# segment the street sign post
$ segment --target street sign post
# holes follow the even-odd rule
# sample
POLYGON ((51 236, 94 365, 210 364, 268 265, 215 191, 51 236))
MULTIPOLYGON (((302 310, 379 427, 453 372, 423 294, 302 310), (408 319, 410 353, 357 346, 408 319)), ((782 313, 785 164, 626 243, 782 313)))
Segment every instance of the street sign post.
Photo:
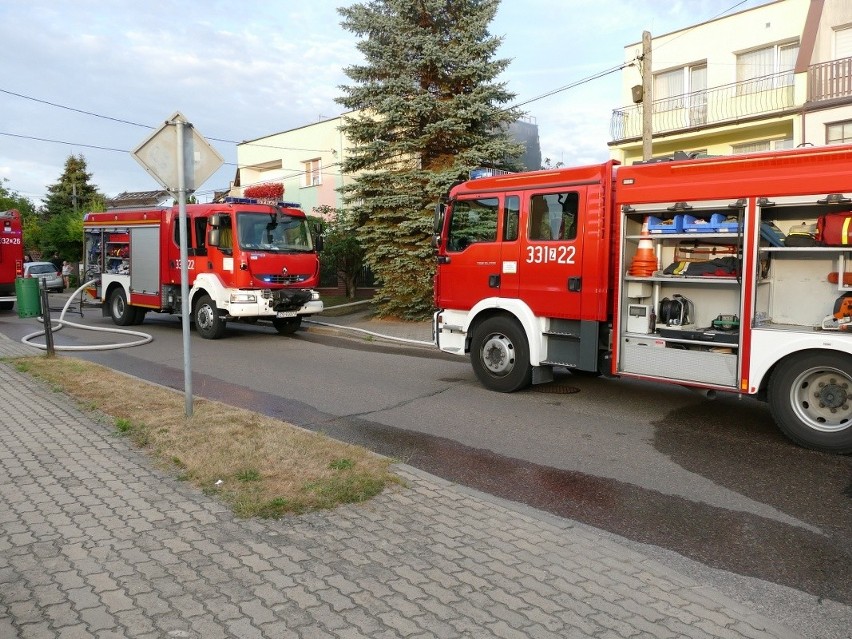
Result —
POLYGON ((181 271, 181 302, 184 360, 185 398, 185 412, 187 417, 192 417, 192 385, 189 328, 189 315, 188 256, 186 229, 186 201, 188 192, 192 192, 218 170, 223 162, 221 155, 192 126, 180 112, 176 112, 164 124, 141 143, 131 154, 154 179, 171 192, 176 193, 179 209, 179 232, 181 271))

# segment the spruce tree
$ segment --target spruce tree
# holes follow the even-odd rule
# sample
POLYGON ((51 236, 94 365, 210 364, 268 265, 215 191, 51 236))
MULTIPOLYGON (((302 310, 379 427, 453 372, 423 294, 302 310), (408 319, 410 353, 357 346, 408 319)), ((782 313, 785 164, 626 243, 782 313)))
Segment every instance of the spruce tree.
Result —
POLYGON ((506 130, 521 114, 503 106, 515 97, 496 78, 510 61, 493 59, 501 40, 487 30, 498 8, 499 0, 374 0, 339 9, 343 27, 362 38, 357 45, 366 62, 344 69, 352 84, 341 87, 344 93, 337 101, 354 112, 344 117, 343 132, 354 146, 342 163, 343 173, 357 174, 356 181, 344 188, 344 199, 360 223, 359 233, 372 269, 382 285, 376 299, 378 313, 412 319, 425 317, 432 309, 432 282, 434 262, 430 241, 434 205, 451 185, 477 167, 517 168, 516 158, 524 147, 511 141, 506 130))
POLYGON ((104 199, 98 192, 97 186, 90 184, 92 176, 87 170, 86 160, 82 155, 76 156, 72 155, 67 158, 63 173, 59 178, 59 182, 47 187, 48 193, 42 209, 45 216, 50 217, 65 213, 78 213, 82 215, 87 210, 91 210, 93 204, 104 199))
POLYGON ((87 170, 87 165, 84 157, 71 155, 67 158, 63 172, 57 183, 47 187, 48 192, 40 211, 40 230, 38 234, 38 248, 49 256, 54 251, 58 251, 61 258, 76 261, 82 258, 83 232, 82 219, 85 212, 93 210, 103 210, 104 197, 90 181, 93 176, 87 170))

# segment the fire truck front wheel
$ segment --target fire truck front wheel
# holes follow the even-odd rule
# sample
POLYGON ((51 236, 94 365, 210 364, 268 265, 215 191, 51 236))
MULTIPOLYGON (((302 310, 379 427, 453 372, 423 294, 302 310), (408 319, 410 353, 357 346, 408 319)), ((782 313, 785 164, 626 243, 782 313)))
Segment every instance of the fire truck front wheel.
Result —
POLYGON ((470 353, 472 365, 475 373, 482 384, 489 389, 501 392, 514 392, 530 385, 532 377, 532 370, 529 359, 529 348, 525 334, 521 326, 515 320, 505 317, 492 317, 484 321, 475 328, 472 336, 470 353))
POLYGON ((824 351, 794 355, 779 363, 769 382, 769 404, 774 419, 779 427, 789 438, 803 446, 824 452, 845 454, 852 453, 852 355, 824 351))
POLYGON ((226 328, 226 322, 219 314, 218 309, 215 303, 208 295, 204 295, 197 302, 194 309, 194 318, 197 332, 202 337, 206 339, 217 339, 223 336, 226 328))

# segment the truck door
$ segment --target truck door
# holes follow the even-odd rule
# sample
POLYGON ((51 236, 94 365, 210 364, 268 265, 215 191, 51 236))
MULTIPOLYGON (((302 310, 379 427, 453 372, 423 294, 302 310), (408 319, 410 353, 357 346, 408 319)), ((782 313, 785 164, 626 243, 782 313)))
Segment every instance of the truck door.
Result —
MULTIPOLYGON (((179 217, 176 210, 170 217, 172 222, 170 226, 171 232, 165 240, 168 252, 168 282, 174 284, 181 284, 180 233, 179 217)), ((202 249, 203 255, 196 255, 198 245, 194 231, 193 218, 186 216, 186 237, 188 253, 187 260, 188 281, 191 287, 197 274, 199 265, 206 265, 206 251, 202 249)), ((205 237, 202 235, 202 247, 205 237)), ((206 222, 206 218, 202 218, 206 222)))
POLYGON ((498 224, 500 205, 500 197, 481 197, 455 201, 451 209, 446 242, 443 253, 439 257, 441 304, 446 308, 469 310, 479 300, 500 295, 501 249, 498 239, 498 224))
POLYGON ((582 260, 584 215, 583 206, 586 194, 586 186, 528 192, 524 197, 523 204, 521 239, 521 259, 519 280, 521 295, 537 316, 580 319, 583 286, 582 275, 582 260))

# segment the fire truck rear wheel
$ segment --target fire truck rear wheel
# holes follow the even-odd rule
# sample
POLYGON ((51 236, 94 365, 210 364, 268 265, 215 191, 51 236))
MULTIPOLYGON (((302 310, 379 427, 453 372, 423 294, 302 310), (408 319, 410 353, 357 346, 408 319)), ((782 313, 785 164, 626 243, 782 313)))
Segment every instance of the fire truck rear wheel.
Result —
POLYGON ((204 295, 197 302, 194 309, 194 315, 196 330, 200 336, 206 339, 217 339, 223 336, 226 328, 226 322, 219 314, 218 309, 215 303, 208 295, 204 295))
POLYGON ((284 335, 290 335, 295 333, 299 328, 301 324, 301 317, 296 317, 290 318, 273 318, 272 323, 279 334, 284 335))
POLYGON ((128 302, 124 289, 120 287, 116 287, 110 295, 109 302, 110 314, 115 324, 121 326, 128 326, 136 323, 137 312, 135 307, 131 306, 128 302))
POLYGON ((769 403, 773 418, 784 434, 794 441, 805 447, 825 452, 845 454, 852 453, 852 355, 835 352, 814 352, 792 356, 779 363, 769 382, 769 403))
POLYGON ((5 311, 9 311, 13 309, 14 303, 15 302, 0 302, 0 310, 5 311))
POLYGON ((517 321, 506 317, 492 317, 481 323, 474 331, 471 343, 471 360, 474 371, 481 383, 489 389, 501 392, 513 392, 531 385, 532 371, 529 358, 529 348, 525 333, 517 321))

